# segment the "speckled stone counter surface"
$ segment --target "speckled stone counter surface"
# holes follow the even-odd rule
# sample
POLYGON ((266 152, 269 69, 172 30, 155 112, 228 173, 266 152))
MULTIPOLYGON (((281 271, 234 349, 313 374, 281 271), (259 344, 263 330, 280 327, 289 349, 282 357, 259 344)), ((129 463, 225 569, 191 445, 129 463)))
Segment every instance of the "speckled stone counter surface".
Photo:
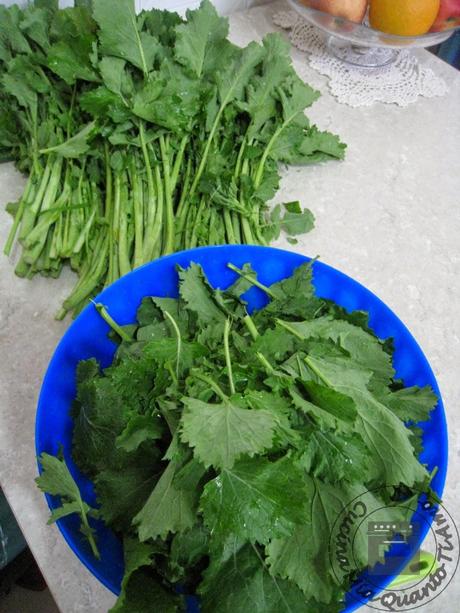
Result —
MULTIPOLYGON (((285 171, 277 201, 299 200, 316 214, 316 229, 301 240, 294 250, 313 256, 319 254, 323 261, 349 274, 372 290, 397 313, 418 340, 434 370, 444 398, 450 437, 450 463, 444 503, 460 527, 460 376, 460 74, 425 51, 416 51, 419 61, 430 66, 449 83, 450 92, 444 98, 422 99, 406 108, 378 104, 361 110, 339 105, 327 92, 326 80, 308 67, 303 54, 293 49, 294 63, 301 77, 324 93, 308 114, 322 128, 339 133, 348 146, 347 161, 285 171)), ((46 527, 48 512, 43 496, 35 487, 34 419, 39 387, 51 354, 70 321, 56 322, 52 317, 74 282, 69 270, 58 281, 40 278, 28 281, 14 277, 13 270, 16 252, 10 260, 0 255, 0 482, 62 613, 104 613, 114 603, 114 596, 93 578, 68 547, 56 526, 46 527)), ((232 40, 244 44, 274 29, 270 15, 284 5, 278 3, 235 14, 231 19, 232 40)), ((3 204, 20 196, 25 181, 10 164, 0 165, 0 241, 3 245, 11 222, 3 204)), ((419 612, 455 611, 460 600, 460 578, 459 574, 442 595, 419 612)), ((277 246, 293 249, 283 238, 277 246)))

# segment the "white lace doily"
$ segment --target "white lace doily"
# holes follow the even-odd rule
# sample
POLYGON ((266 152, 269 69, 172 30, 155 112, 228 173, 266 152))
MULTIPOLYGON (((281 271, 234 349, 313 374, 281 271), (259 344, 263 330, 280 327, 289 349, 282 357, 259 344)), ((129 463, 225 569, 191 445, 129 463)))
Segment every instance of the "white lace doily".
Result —
POLYGON ((330 91, 340 102, 354 107, 369 106, 376 102, 393 103, 404 107, 416 101, 419 96, 432 97, 445 95, 448 89, 444 80, 434 74, 432 70, 421 65, 413 54, 406 50, 399 51, 396 60, 390 65, 374 69, 354 67, 334 57, 327 48, 322 34, 319 30, 305 21, 295 11, 281 11, 273 15, 273 22, 280 27, 290 31, 290 40, 295 47, 309 54, 309 63, 312 68, 329 78, 330 91))

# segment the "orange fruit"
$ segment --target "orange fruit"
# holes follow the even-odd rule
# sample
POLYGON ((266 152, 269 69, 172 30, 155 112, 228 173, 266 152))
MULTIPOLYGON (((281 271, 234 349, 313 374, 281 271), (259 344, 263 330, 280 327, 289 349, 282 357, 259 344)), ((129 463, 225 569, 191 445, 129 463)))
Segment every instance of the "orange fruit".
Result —
POLYGON ((440 7, 440 0, 370 0, 369 22, 372 27, 386 33, 404 36, 412 36, 425 34, 431 27, 435 21, 440 7))

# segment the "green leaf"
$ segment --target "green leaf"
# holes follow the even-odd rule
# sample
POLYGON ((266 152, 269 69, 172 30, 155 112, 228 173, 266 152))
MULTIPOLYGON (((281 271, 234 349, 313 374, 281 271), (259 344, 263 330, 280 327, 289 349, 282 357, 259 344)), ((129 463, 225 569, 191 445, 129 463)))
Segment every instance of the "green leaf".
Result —
POLYGON ((404 388, 381 398, 382 403, 391 410, 400 419, 404 421, 423 422, 428 420, 430 416, 430 412, 434 409, 438 402, 438 398, 430 386, 426 386, 422 388, 416 387, 404 388))
POLYGON ((247 90, 247 103, 242 103, 242 107, 251 115, 251 123, 247 132, 248 141, 258 137, 261 129, 268 120, 277 115, 275 93, 276 89, 292 71, 289 43, 278 33, 270 33, 264 37, 263 42, 265 54, 262 65, 262 74, 251 81, 247 90))
POLYGON ((344 481, 352 482, 356 481, 367 482, 369 477, 370 452, 359 435, 355 432, 347 435, 341 432, 324 430, 317 428, 312 429, 305 443, 299 446, 303 451, 297 463, 310 475, 332 484, 344 481))
POLYGON ((292 275, 270 286, 270 294, 272 298, 270 302, 261 313, 265 317, 268 315, 285 317, 285 315, 310 319, 318 312, 322 305, 322 301, 315 296, 312 281, 312 262, 301 265, 296 269, 292 275))
POLYGON ((15 11, 12 6, 10 9, 3 5, 0 5, 0 48, 3 47, 5 55, 5 62, 10 56, 8 49, 18 53, 30 54, 32 51, 25 37, 21 31, 19 26, 22 15, 17 6, 15 11))
POLYGON ((99 63, 99 67, 103 81, 107 88, 112 92, 121 96, 123 95, 123 90, 126 78, 125 68, 126 64, 125 60, 115 57, 103 57, 99 63))
POLYGON ((52 44, 48 51, 48 67, 68 84, 73 85, 79 79, 96 82, 100 79, 97 74, 91 66, 89 60, 89 55, 83 57, 81 53, 71 47, 63 41, 52 44))
POLYGON ((201 499, 200 506, 203 513, 205 523, 215 538, 224 539, 231 534, 252 542, 267 543, 271 538, 289 534, 293 531, 295 523, 304 521, 306 514, 305 506, 308 498, 302 474, 290 458, 284 457, 272 463, 267 458, 254 458, 237 462, 232 469, 225 469, 205 486, 201 499), (290 505, 285 504, 286 491, 290 491, 290 505))
POLYGON ((348 433, 352 431, 357 414, 356 408, 352 400, 342 395, 329 394, 326 390, 326 388, 316 387, 316 398, 314 395, 311 402, 305 399, 298 391, 291 389, 290 391, 294 405, 301 411, 311 417, 320 428, 331 429, 336 429, 342 432, 348 433))
POLYGON ((305 163, 319 161, 318 154, 324 154, 323 159, 332 158, 343 159, 345 155, 346 145, 341 142, 338 136, 326 131, 321 133, 316 126, 310 126, 307 133, 298 149, 300 155, 296 163, 305 163))
POLYGON ((193 448, 194 452, 206 467, 212 465, 217 468, 232 468, 236 460, 242 455, 252 456, 258 454, 271 447, 275 428, 277 424, 275 415, 265 410, 252 410, 234 405, 230 399, 218 404, 210 404, 194 398, 184 397, 183 401, 185 408, 182 419, 181 438, 193 448))
POLYGON ((66 462, 46 453, 42 453, 39 458, 43 471, 39 477, 35 479, 36 484, 42 491, 61 498, 61 508, 52 512, 50 519, 50 523, 71 513, 77 512, 80 516, 81 522, 80 529, 87 538, 91 547, 94 556, 98 558, 100 557, 94 538, 94 532, 88 522, 88 515, 93 511, 82 499, 79 489, 68 468, 66 462))
POLYGON ((86 9, 79 7, 72 7, 54 13, 50 33, 52 44, 48 51, 47 66, 71 86, 79 79, 89 81, 99 81, 98 76, 92 65, 93 48, 96 43, 96 25, 90 14, 86 9))
POLYGON ((205 63, 205 57, 207 53, 214 53, 216 42, 226 39, 228 32, 228 19, 219 16, 216 10, 209 0, 203 0, 197 10, 186 10, 187 23, 176 26, 176 41, 174 49, 175 56, 177 61, 189 69, 192 73, 198 77, 202 75, 205 63))
POLYGON ((85 154, 89 150, 90 146, 88 141, 94 137, 98 129, 94 120, 85 126, 76 134, 61 144, 41 150, 41 153, 56 153, 67 158, 77 158, 85 154))
POLYGON ((376 478, 383 478, 387 484, 397 485, 401 483, 410 486, 425 480, 426 476, 426 470, 418 461, 414 454, 410 433, 403 423, 366 388, 366 371, 355 368, 356 364, 351 359, 339 358, 320 358, 308 357, 308 364, 316 375, 330 387, 353 399, 358 410, 357 430, 374 457, 373 468, 376 478))
POLYGON ((141 511, 135 516, 134 521, 138 531, 140 541, 145 541, 151 538, 160 537, 165 540, 169 532, 176 533, 192 528, 196 520, 196 492, 192 490, 179 489, 172 483, 179 467, 175 461, 170 461, 141 511))
POLYGON ((33 117, 37 114, 37 93, 21 78, 19 74, 11 74, 5 73, 2 77, 2 85, 6 93, 14 96, 22 107, 30 109, 33 117))
POLYGON ((159 579, 146 570, 151 564, 151 560, 156 550, 153 545, 141 543, 133 538, 124 538, 125 572, 122 583, 122 590, 115 606, 111 608, 109 613, 138 613, 142 611, 159 611, 166 613, 174 613, 180 610, 182 598, 166 590, 161 584, 159 579))
POLYGON ((79 101, 81 108, 89 113, 95 118, 108 116, 117 122, 122 119, 128 119, 132 113, 125 107, 123 102, 119 96, 111 91, 106 86, 99 86, 99 87, 89 90, 82 94, 79 101))
POLYGON ((194 118, 200 107, 199 99, 201 94, 200 85, 198 81, 187 76, 182 67, 167 60, 163 60, 160 71, 150 74, 151 79, 135 94, 133 112, 141 118, 175 132, 190 131, 194 118))
POLYGON ((26 34, 28 38, 36 43, 45 51, 49 48, 49 14, 46 9, 28 6, 24 11, 23 19, 19 25, 22 32, 26 34))
MULTIPOLYGON (((268 564, 272 575, 293 581, 303 592, 306 598, 313 598, 324 604, 328 604, 337 599, 337 590, 333 576, 329 556, 329 545, 334 525, 341 515, 342 509, 359 495, 367 490, 363 485, 354 485, 326 484, 316 479, 307 478, 309 493, 309 514, 307 519, 302 525, 297 526, 293 534, 285 538, 273 540, 266 548, 268 564)), ((367 563, 367 551, 357 548, 354 553, 363 557, 356 562, 367 563)))
POLYGON ((295 211, 286 210, 283 216, 280 220, 282 230, 289 235, 294 236, 307 233, 313 229, 315 220, 313 213, 309 209, 305 208, 304 210, 299 212, 295 211))
POLYGON ((107 464, 107 468, 98 473, 95 479, 95 486, 100 506, 100 514, 104 521, 118 531, 126 531, 130 529, 133 518, 143 507, 159 476, 155 467, 139 464, 137 465, 129 465, 120 470, 111 468, 107 464))
POLYGON ((110 0, 93 0, 93 15, 99 26, 99 37, 102 53, 118 57, 129 62, 141 70, 146 77, 152 69, 154 59, 159 50, 159 44, 156 38, 149 33, 140 31, 135 12, 134 0, 117 0, 116 5, 110 0))
POLYGON ((141 444, 147 440, 155 440, 162 437, 164 429, 162 422, 156 416, 146 415, 136 415, 131 418, 126 427, 116 440, 116 445, 120 448, 128 452, 136 450, 141 444))
POLYGON ((311 321, 289 323, 289 328, 295 335, 307 340, 313 338, 322 339, 326 338, 330 339, 347 351, 356 363, 373 372, 375 378, 387 387, 394 375, 390 356, 385 350, 381 341, 361 328, 351 324, 346 321, 336 320, 330 316, 324 316, 311 321))
POLYGON ((303 113, 305 109, 313 104, 313 102, 319 98, 320 93, 312 88, 301 80, 296 74, 288 78, 282 88, 278 88, 278 94, 281 101, 284 121, 283 125, 283 129, 288 126, 293 122, 303 127, 308 126, 308 121, 303 113))
POLYGON ((255 68, 260 62, 264 55, 263 47, 252 41, 248 46, 236 54, 234 58, 219 72, 216 75, 216 79, 221 106, 224 107, 233 100, 238 100, 242 99, 245 88, 249 82, 255 68))
POLYGON ((161 10, 153 8, 149 10, 141 12, 140 17, 144 22, 144 28, 157 39, 158 39, 163 46, 167 48, 172 48, 174 45, 176 36, 175 27, 183 22, 182 18, 177 13, 167 10, 161 10))
POLYGON ((181 298, 185 301, 187 309, 196 313, 198 320, 201 324, 206 324, 214 322, 222 322, 222 327, 226 319, 226 315, 219 307, 214 299, 213 290, 209 284, 200 266, 192 262, 187 270, 178 269, 179 281, 179 290, 181 298))
MULTIPOLYGON (((316 558, 318 555, 316 531, 310 523, 296 527, 292 536, 281 539, 274 539, 267 548, 268 557, 267 561, 270 567, 270 573, 274 576, 278 576, 293 582, 301 589, 306 598, 313 598, 321 603, 329 605, 331 601, 337 594, 337 589, 334 585, 333 578, 321 559, 321 566, 316 558)), ((328 536, 327 532, 322 532, 324 540, 323 546, 327 550, 328 536)))
MULTIPOLYGON (((259 613, 308 613, 314 610, 314 604, 308 603, 300 590, 291 582, 276 579, 268 573, 261 554, 256 547, 248 544, 232 555, 220 568, 209 588, 202 594, 201 609, 204 613, 213 613, 217 611, 228 613, 243 613, 249 610, 259 613)), ((331 608, 329 613, 333 613, 339 609, 331 608)))
POLYGON ((209 533, 202 525, 198 524, 189 530, 175 535, 171 542, 170 557, 168 561, 168 566, 176 581, 183 581, 190 569, 198 565, 203 557, 208 554, 209 546, 209 533))

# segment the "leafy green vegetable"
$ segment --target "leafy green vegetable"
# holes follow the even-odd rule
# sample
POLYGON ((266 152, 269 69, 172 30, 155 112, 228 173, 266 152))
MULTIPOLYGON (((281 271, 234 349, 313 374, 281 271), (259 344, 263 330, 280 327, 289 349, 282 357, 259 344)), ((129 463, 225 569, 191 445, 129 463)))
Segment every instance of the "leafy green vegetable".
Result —
POLYGON ((43 471, 39 477, 35 480, 37 485, 42 491, 61 498, 61 506, 52 511, 48 524, 52 523, 68 515, 76 513, 80 515, 81 521, 80 529, 82 533, 88 541, 95 557, 99 558, 100 556, 94 537, 95 532, 88 522, 89 517, 98 517, 98 512, 82 500, 79 489, 72 476, 64 460, 43 452, 39 458, 40 463, 43 471))
MULTIPOLYGON (((237 277, 227 289, 213 289, 200 266, 192 263, 187 269, 178 268, 179 298, 145 297, 138 311, 137 324, 120 327, 101 305, 94 305, 120 342, 113 364, 102 372, 94 359, 81 362, 77 370, 77 396, 72 411, 74 419, 73 456, 80 469, 93 479, 99 505, 97 513, 81 500, 78 489, 61 460, 43 455, 44 472, 37 482, 43 490, 62 497, 62 506, 53 512, 54 519, 76 511, 81 514, 84 534, 93 539, 86 517, 96 514, 123 536, 126 568, 119 600, 112 611, 127 613, 146 610, 181 611, 184 599, 174 591, 178 582, 186 593, 198 593, 203 612, 227 611, 245 613, 249 606, 259 612, 341 610, 346 589, 355 576, 345 569, 332 573, 328 544, 341 511, 358 496, 366 492, 366 504, 375 519, 391 523, 410 520, 401 499, 409 506, 420 490, 427 491, 431 477, 416 456, 422 449, 421 431, 415 423, 426 420, 437 399, 431 388, 405 387, 394 378, 391 342, 379 340, 369 328, 363 312, 350 313, 316 296, 312 281, 314 261, 297 268, 291 276, 267 288, 247 263, 241 268, 228 264, 237 277), (264 291, 270 302, 250 315, 242 297, 253 285, 264 291)), ((352 543, 357 567, 373 566, 377 560, 368 558, 367 535, 358 531, 352 543)))
MULTIPOLYGON (((60 10, 52 0, 21 9, 0 7, 0 159, 14 159, 19 169, 28 174, 28 184, 14 211, 14 220, 4 250, 8 256, 17 237, 23 252, 15 273, 28 278, 38 274, 57 278, 66 262, 78 273, 79 280, 57 315, 61 319, 69 311, 76 315, 96 293, 122 275, 160 255, 201 245, 232 243, 267 244, 284 231, 291 237, 312 230, 314 215, 294 202, 268 211, 281 179, 277 162, 303 164, 344 157, 345 146, 335 136, 311 126, 303 111, 320 95, 299 79, 292 66, 289 46, 279 34, 270 33, 261 41, 240 49, 228 41, 228 19, 219 16, 209 0, 203 0, 199 8, 187 11, 186 22, 175 13, 153 9, 136 15, 134 0, 98 0, 77 2, 75 7, 60 10)), ((201 319, 224 307, 218 304, 200 315, 201 319)))

